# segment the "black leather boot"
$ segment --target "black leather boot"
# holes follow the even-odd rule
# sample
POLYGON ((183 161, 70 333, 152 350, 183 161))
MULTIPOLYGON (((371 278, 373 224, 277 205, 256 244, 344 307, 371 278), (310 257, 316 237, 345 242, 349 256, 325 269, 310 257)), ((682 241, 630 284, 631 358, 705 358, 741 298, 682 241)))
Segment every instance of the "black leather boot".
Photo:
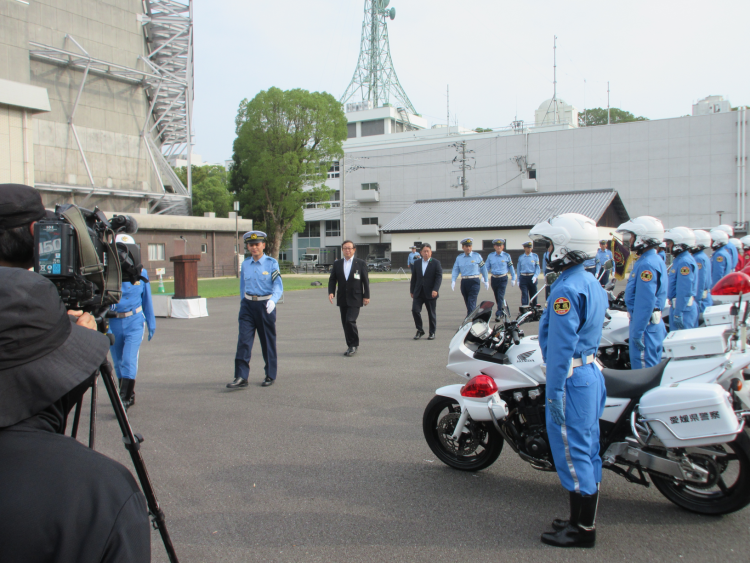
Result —
POLYGON ((567 527, 572 522, 577 526, 580 509, 580 501, 581 495, 574 492, 569 492, 570 515, 568 520, 557 518, 553 520, 552 524, 553 530, 561 530, 567 527))
POLYGON ((595 523, 598 500, 598 492, 592 495, 582 495, 578 493, 570 493, 571 509, 571 518, 566 527, 555 532, 542 534, 541 541, 546 544, 558 547, 574 547, 585 548, 594 547, 596 538, 595 523), (577 522, 575 517, 577 506, 577 522))
POLYGON ((135 397, 134 388, 135 380, 131 379, 122 379, 123 384, 121 390, 121 399, 126 411, 132 406, 133 406, 135 401, 134 398, 135 397))
POLYGON ((119 389, 119 395, 124 405, 125 397, 125 382, 128 380, 122 379, 118 379, 119 389))

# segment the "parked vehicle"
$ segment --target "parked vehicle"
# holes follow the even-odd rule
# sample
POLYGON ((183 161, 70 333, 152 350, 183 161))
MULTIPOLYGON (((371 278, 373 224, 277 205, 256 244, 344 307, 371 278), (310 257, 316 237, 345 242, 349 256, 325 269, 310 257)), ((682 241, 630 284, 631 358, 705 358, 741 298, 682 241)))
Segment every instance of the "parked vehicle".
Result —
POLYGON ((391 260, 387 258, 374 258, 372 259, 368 259, 367 263, 368 271, 377 271, 384 272, 391 271, 391 260))
MULTIPOLYGON (((603 466, 634 484, 649 486, 649 479, 664 496, 682 508, 702 514, 713 515, 732 513, 750 504, 750 439, 743 429, 750 416, 747 390, 741 393, 743 372, 750 363, 750 353, 745 344, 747 314, 728 331, 725 326, 676 332, 665 360, 655 367, 639 370, 602 370, 608 394, 600 423, 603 466)), ((450 385, 439 388, 423 413, 423 430, 426 441, 438 459, 457 470, 472 471, 484 469, 496 461, 506 442, 520 458, 541 471, 555 471, 547 436, 545 418, 545 372, 537 336, 524 337, 521 326, 535 315, 531 309, 517 318, 489 327, 493 303, 485 300, 464 321, 450 342, 448 369, 467 381, 465 385, 450 385)))

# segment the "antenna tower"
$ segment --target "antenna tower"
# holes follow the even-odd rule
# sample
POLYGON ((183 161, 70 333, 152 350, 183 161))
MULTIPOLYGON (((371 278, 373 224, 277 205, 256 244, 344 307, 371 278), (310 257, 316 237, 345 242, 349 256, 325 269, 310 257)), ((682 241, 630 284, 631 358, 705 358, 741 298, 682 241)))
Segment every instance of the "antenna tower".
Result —
POLYGON ((357 66, 351 81, 340 101, 343 105, 359 91, 362 101, 371 101, 374 108, 380 107, 393 98, 410 113, 416 114, 416 111, 398 80, 392 61, 389 48, 388 31, 386 20, 395 18, 395 8, 386 9, 390 0, 365 0, 360 51, 357 66))

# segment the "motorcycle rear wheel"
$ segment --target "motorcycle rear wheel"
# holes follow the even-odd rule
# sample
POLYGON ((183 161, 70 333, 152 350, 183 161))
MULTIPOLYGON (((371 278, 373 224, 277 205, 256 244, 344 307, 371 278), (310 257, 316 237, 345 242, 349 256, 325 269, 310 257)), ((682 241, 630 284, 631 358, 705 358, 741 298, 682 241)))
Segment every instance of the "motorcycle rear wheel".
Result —
POLYGON ((504 441, 491 424, 469 420, 467 424, 468 433, 463 433, 458 441, 451 440, 450 436, 454 430, 460 411, 459 403, 454 399, 442 396, 435 396, 426 407, 423 416, 423 430, 426 441, 433 453, 444 463, 453 468, 464 471, 477 471, 487 468, 496 461, 502 450, 504 441))
POLYGON ((734 442, 707 448, 726 453, 726 456, 709 456, 703 455, 691 456, 691 460, 707 469, 714 475, 715 484, 709 487, 699 487, 677 482, 670 478, 650 475, 652 481, 656 487, 668 500, 687 510, 705 515, 719 515, 728 514, 739 510, 750 504, 750 440, 743 430, 734 442))

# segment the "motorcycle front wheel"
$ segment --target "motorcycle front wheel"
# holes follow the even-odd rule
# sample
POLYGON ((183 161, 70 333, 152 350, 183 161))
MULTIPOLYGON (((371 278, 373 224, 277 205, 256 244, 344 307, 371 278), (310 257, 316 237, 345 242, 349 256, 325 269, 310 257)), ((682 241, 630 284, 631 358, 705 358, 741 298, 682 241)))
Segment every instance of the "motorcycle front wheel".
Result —
POLYGON ((696 485, 676 481, 670 478, 650 475, 655 486, 668 500, 687 510, 706 515, 722 515, 737 511, 750 504, 750 440, 743 430, 734 442, 715 446, 709 446, 702 449, 715 451, 716 455, 700 454, 689 454, 691 461, 709 472, 709 482, 703 485, 696 485))
POLYGON ((504 441, 492 424, 469 420, 466 425, 466 429, 456 441, 451 438, 460 415, 460 406, 455 399, 442 396, 435 396, 426 407, 423 417, 423 430, 426 441, 433 453, 445 464, 456 469, 466 471, 477 471, 488 467, 497 460, 502 450, 504 441))

